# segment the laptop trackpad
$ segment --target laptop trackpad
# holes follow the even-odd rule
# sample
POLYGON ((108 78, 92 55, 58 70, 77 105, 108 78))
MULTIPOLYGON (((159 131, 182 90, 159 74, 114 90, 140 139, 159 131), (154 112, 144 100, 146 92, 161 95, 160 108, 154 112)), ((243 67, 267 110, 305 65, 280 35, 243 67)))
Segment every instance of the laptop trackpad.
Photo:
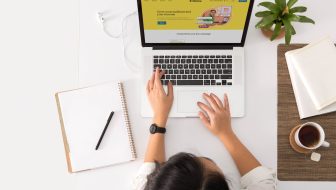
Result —
POLYGON ((199 107, 197 106, 197 102, 200 101, 202 101, 202 93, 205 91, 178 91, 178 98, 177 111, 181 113, 195 113, 199 111, 199 107))

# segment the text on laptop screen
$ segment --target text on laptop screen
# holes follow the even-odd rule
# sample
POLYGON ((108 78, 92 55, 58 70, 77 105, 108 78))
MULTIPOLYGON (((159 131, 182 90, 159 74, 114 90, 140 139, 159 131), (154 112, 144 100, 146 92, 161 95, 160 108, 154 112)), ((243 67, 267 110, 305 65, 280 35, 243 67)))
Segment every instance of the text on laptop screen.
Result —
POLYGON ((147 43, 240 43, 241 41, 248 11, 250 0, 142 0, 142 11, 144 31, 145 41, 147 43))

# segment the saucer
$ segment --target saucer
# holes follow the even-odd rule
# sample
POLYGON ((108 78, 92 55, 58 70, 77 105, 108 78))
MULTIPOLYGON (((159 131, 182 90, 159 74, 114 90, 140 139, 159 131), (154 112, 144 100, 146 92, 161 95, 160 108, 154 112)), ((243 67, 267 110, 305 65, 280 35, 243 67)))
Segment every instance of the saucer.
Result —
POLYGON ((298 152, 299 153, 307 154, 312 152, 312 150, 306 149, 301 147, 296 144, 295 139, 295 133, 297 130, 301 125, 299 125, 295 127, 291 130, 289 137, 289 140, 290 144, 294 151, 298 152))

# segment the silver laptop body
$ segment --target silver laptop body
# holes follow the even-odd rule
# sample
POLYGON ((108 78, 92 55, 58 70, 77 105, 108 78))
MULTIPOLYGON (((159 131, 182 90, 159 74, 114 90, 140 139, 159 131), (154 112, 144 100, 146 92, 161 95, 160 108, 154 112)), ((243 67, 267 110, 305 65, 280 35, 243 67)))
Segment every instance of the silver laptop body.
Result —
MULTIPOLYGON (((197 30, 146 30, 146 13, 147 9, 142 9, 149 0, 138 0, 139 17, 141 36, 143 51, 142 50, 144 66, 141 83, 141 115, 144 117, 152 117, 153 114, 146 95, 146 85, 155 67, 159 67, 166 72, 162 80, 166 91, 166 82, 171 81, 174 85, 174 102, 169 117, 197 117, 200 110, 197 105, 198 101, 204 101, 202 97, 202 93, 214 93, 223 100, 225 93, 228 93, 232 117, 243 117, 245 110, 245 68, 244 49, 243 47, 253 4, 253 0, 249 1, 240 0, 234 3, 247 3, 246 16, 242 16, 244 21, 242 30, 203 30, 201 27, 225 27, 221 25, 228 24, 232 18, 226 19, 227 23, 221 23, 222 13, 224 10, 224 15, 228 16, 225 10, 230 12, 231 16, 235 14, 235 8, 236 4, 228 5, 217 5, 215 2, 213 7, 203 13, 202 17, 197 17, 197 19, 206 19, 197 23, 201 29, 197 30), (208 33, 210 37, 200 37, 190 38, 189 33, 194 35, 195 31, 204 35, 208 33), (221 43, 215 43, 212 35, 218 39, 222 39, 221 43), (213 24, 209 25, 208 22, 211 15, 213 24), (218 38, 222 34, 227 37, 218 38), (216 12, 212 10, 217 10, 217 14, 211 14, 216 12), (231 11, 227 9, 231 7, 231 11), (187 35, 187 37, 182 36, 187 35)), ((157 20, 158 28, 161 23, 166 24, 170 22, 169 18, 158 16, 157 20)))

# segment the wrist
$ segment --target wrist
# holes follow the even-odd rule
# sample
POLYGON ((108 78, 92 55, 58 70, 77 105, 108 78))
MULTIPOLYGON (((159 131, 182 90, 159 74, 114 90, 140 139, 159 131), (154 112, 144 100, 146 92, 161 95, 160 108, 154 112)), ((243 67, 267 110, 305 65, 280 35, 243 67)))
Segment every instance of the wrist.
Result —
POLYGON ((154 123, 158 126, 163 128, 166 127, 167 117, 159 116, 154 116, 152 122, 153 120, 153 124, 154 123))
POLYGON ((218 137, 221 141, 228 139, 231 139, 235 137, 235 135, 233 131, 232 130, 231 128, 230 130, 224 131, 219 134, 218 137))

